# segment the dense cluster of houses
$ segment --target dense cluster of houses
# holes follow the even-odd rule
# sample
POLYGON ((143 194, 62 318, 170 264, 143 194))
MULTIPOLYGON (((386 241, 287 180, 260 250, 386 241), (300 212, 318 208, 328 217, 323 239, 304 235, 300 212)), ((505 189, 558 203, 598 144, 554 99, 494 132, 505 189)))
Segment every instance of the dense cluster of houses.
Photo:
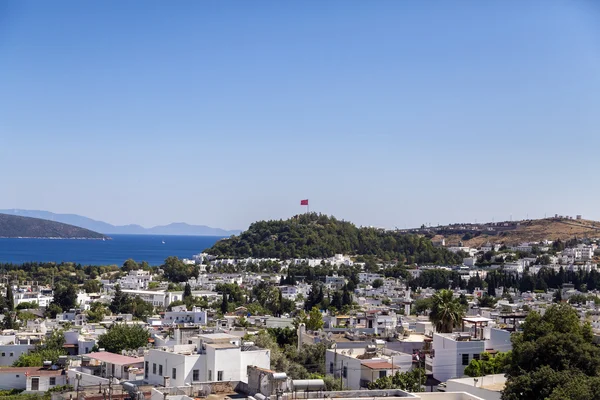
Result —
MULTIPOLYGON (((265 327, 295 327, 291 316, 251 315, 243 305, 227 315, 219 315, 215 310, 179 305, 168 308, 172 303, 183 299, 183 291, 168 291, 166 283, 157 281, 150 271, 134 270, 115 280, 101 280, 101 293, 77 293, 78 308, 60 313, 53 319, 45 318, 40 310, 29 310, 39 317, 28 321, 18 330, 6 330, 0 333, 0 390, 19 389, 34 393, 69 384, 82 393, 122 388, 123 395, 163 398, 181 389, 193 398, 203 391, 238 390, 256 399, 282 396, 295 390, 325 390, 318 382, 303 383, 291 380, 279 371, 271 371, 270 352, 243 338, 265 327), (135 321, 131 315, 111 315, 97 323, 88 323, 86 312, 93 302, 110 303, 117 283, 127 295, 138 296, 161 311, 143 321, 135 321), (113 323, 140 324, 150 332, 148 345, 120 354, 110 353, 98 348, 98 339, 113 323), (15 361, 44 341, 49 333, 65 327, 65 355, 58 362, 37 367, 11 367, 15 361), (236 323, 243 317, 248 322, 243 327, 236 323)), ((518 331, 528 311, 535 310, 542 313, 556 297, 554 293, 521 293, 514 289, 496 288, 497 303, 492 308, 480 307, 479 300, 484 294, 483 287, 469 291, 456 289, 454 296, 466 295, 468 310, 460 327, 451 333, 437 333, 427 314, 415 315, 414 302, 433 296, 436 290, 430 288, 409 289, 404 281, 375 272, 363 271, 358 274, 359 283, 351 294, 355 307, 345 315, 322 310, 323 328, 315 332, 307 330, 302 323, 298 328, 298 346, 326 341, 325 371, 356 397, 372 382, 382 377, 423 367, 427 376, 427 390, 453 392, 460 399, 458 392, 468 393, 465 398, 500 399, 504 376, 488 376, 479 384, 463 377, 466 366, 485 352, 492 354, 511 350, 510 333, 518 331)), ((295 285, 279 285, 281 274, 239 273, 203 273, 189 280, 193 295, 217 302, 223 295, 215 291, 219 283, 237 284, 247 289, 265 281, 278 286, 283 297, 296 302, 301 307, 311 288, 308 283, 299 282, 295 285)), ((521 275, 526 267, 534 272, 541 268, 597 268, 593 261, 596 244, 579 244, 564 250, 552 259, 553 264, 541 265, 534 259, 523 258, 504 265, 504 269, 521 275)), ((14 305, 35 302, 42 308, 49 305, 53 297, 52 287, 13 286, 14 305)), ((414 279, 429 268, 455 269, 465 281, 475 276, 484 279, 488 270, 479 268, 466 259, 462 266, 423 266, 409 270, 414 279)), ((587 300, 574 306, 582 318, 590 321, 595 331, 600 329, 600 309, 587 293, 587 300)), ((352 265, 350 257, 338 255, 328 260, 292 260, 287 263, 352 265)), ((323 284, 327 290, 338 290, 348 284, 345 276, 327 276, 323 284)), ((474 252, 461 246, 459 250, 476 256, 501 249, 496 244, 486 244, 474 252)), ((193 262, 216 263, 262 262, 266 260, 212 260, 200 254, 193 262)), ((561 298, 566 300, 579 293, 573 285, 565 284, 561 290, 561 298)), ((530 252, 532 246, 551 246, 545 243, 518 245, 508 251, 530 252)), ((390 397, 412 397, 405 392, 384 394, 390 397)))

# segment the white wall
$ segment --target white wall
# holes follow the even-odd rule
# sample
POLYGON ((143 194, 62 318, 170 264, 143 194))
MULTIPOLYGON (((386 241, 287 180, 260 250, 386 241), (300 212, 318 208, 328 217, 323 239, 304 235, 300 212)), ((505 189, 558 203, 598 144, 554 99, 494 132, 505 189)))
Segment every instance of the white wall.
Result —
POLYGON ((81 378, 80 382, 81 386, 91 386, 100 384, 105 385, 109 383, 108 379, 86 373, 74 368, 67 371, 67 375, 70 383, 76 388, 77 382, 76 376, 78 373, 81 374, 81 378))
POLYGON ((26 379, 25 372, 6 372, 0 371, 0 390, 21 389, 26 389, 26 379))
POLYGON ((328 350, 326 353, 326 373, 330 376, 330 363, 334 363, 334 375, 338 380, 343 373, 343 368, 347 366, 347 376, 341 378, 343 385, 343 389, 360 390, 361 369, 362 365, 360 360, 348 355, 343 355, 339 349, 337 354, 333 351, 328 350))
POLYGON ((487 375, 487 376, 478 378, 477 387, 475 387, 473 378, 453 379, 447 381, 446 391, 451 392, 465 392, 482 398, 486 400, 501 400, 501 392, 489 390, 481 387, 481 385, 485 386, 495 384, 501 384, 506 382, 506 378, 504 374, 496 374, 494 375, 487 375))
POLYGON ((244 382, 248 382, 247 367, 250 366, 255 366, 266 369, 270 369, 270 350, 264 349, 259 350, 247 351, 242 351, 240 355, 240 367, 239 380, 244 382))
POLYGON ((66 384, 66 375, 59 375, 49 376, 45 375, 41 376, 36 376, 34 375, 27 378, 26 387, 26 391, 32 391, 32 380, 35 378, 39 379, 38 390, 35 392, 45 392, 54 387, 58 386, 62 386, 66 384), (55 385, 50 385, 50 378, 55 378, 55 385))
POLYGON ((36 347, 33 345, 20 345, 16 344, 14 345, 0 345, 0 366, 12 366, 14 362, 18 359, 21 354, 27 353, 36 347))
POLYGON ((463 376, 466 365, 462 365, 462 354, 468 354, 468 363, 473 359, 473 354, 482 354, 485 350, 485 341, 457 341, 443 335, 435 333, 433 337, 433 344, 434 356, 432 360, 433 374, 434 378, 443 382, 449 379, 463 376))

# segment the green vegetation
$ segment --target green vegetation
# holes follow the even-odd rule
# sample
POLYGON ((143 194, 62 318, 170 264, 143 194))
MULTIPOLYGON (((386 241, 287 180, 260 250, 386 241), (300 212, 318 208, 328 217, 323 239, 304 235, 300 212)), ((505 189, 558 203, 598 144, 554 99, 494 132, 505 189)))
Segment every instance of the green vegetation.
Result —
POLYGON ((151 304, 147 303, 138 296, 132 297, 122 291, 120 285, 116 285, 112 301, 109 307, 110 311, 115 314, 132 314, 137 319, 144 319, 152 315, 154 308, 151 304))
POLYGON ((297 326, 302 323, 305 324, 307 330, 316 331, 324 327, 324 323, 323 318, 321 312, 317 307, 313 307, 308 314, 302 309, 296 316, 294 320, 294 325, 297 326))
POLYGON ((16 237, 39 238, 80 238, 99 239, 106 238, 105 235, 82 228, 53 221, 41 219, 4 214, 0 214, 0 237, 16 238, 16 237))
POLYGON ((22 302, 15 308, 18 310, 34 309, 38 309, 39 308, 39 304, 36 302, 22 302))
POLYGON ((593 335, 589 324, 580 322, 577 312, 567 303, 551 305, 542 316, 536 312, 531 312, 524 322, 523 331, 512 335, 513 350, 507 370, 507 383, 502 396, 502 400, 517 400, 521 399, 540 400, 545 399, 556 400, 560 399, 579 400, 600 398, 600 348, 593 344, 593 335))
POLYGON ((422 387, 426 381, 426 374, 424 369, 420 368, 416 368, 406 372, 396 372, 395 375, 382 377, 368 384, 368 390, 385 389, 398 389, 410 392, 422 392, 422 387))
POLYGON ((458 298, 454 298, 452 290, 443 289, 433 294, 432 299, 430 317, 431 322, 434 324, 437 332, 442 333, 451 333, 454 327, 457 327, 460 323, 465 313, 465 309, 458 298))
POLYGON ((13 364, 14 367, 30 367, 43 366, 43 361, 51 361, 54 363, 58 363, 59 356, 67 354, 63 347, 65 340, 63 333, 63 331, 54 331, 51 336, 47 337, 43 344, 36 346, 36 348, 28 353, 23 353, 13 364))
POLYGON ((494 356, 493 356, 486 352, 482 353, 479 360, 473 359, 471 361, 464 371, 465 375, 472 377, 477 377, 489 374, 497 374, 506 372, 512 353, 510 352, 498 353, 494 356))
POLYGON ((110 327, 107 333, 101 335, 98 339, 98 347, 104 349, 109 352, 120 354, 122 350, 136 350, 141 347, 146 347, 150 336, 149 332, 143 326, 137 325, 115 324, 110 327))
POLYGON ((95 323, 103 321, 105 316, 107 315, 109 311, 103 303, 98 302, 94 302, 90 304, 90 310, 87 311, 87 322, 91 323, 95 323))
MULTIPOLYGON (((263 331, 256 335, 245 338, 251 340, 259 347, 269 349, 271 354, 270 358, 271 364, 271 368, 276 371, 286 372, 293 379, 304 379, 320 377, 325 375, 325 353, 328 346, 324 343, 320 343, 312 345, 303 344, 302 351, 298 352, 297 350, 295 333, 288 331, 267 330, 263 331)), ((336 388, 336 384, 331 380, 327 379, 332 388, 336 388)))
POLYGON ((168 281, 176 283, 185 282, 192 277, 197 278, 199 273, 198 267, 194 265, 188 265, 184 263, 176 257, 172 256, 167 258, 162 266, 160 267, 163 271, 165 277, 168 281))
POLYGON ((354 224, 321 214, 311 213, 297 216, 287 220, 254 222, 245 233, 219 241, 206 252, 218 256, 272 258, 288 259, 295 258, 317 258, 330 257, 335 254, 370 255, 386 260, 396 260, 408 264, 416 263, 458 264, 463 260, 459 256, 444 249, 434 247, 429 239, 415 235, 407 235, 402 233, 362 227, 358 228, 354 224))

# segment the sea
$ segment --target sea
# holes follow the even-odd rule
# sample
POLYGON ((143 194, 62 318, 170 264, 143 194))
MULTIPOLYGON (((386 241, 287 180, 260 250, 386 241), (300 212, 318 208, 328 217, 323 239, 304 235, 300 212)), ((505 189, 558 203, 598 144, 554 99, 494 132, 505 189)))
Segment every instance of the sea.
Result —
POLYGON ((130 258, 138 262, 145 261, 153 266, 162 264, 167 257, 174 256, 181 258, 189 258, 212 246, 223 237, 207 236, 170 236, 148 235, 110 235, 111 240, 61 239, 11 238, 0 238, 0 262, 5 263, 44 262, 72 262, 84 265, 121 265, 130 258))

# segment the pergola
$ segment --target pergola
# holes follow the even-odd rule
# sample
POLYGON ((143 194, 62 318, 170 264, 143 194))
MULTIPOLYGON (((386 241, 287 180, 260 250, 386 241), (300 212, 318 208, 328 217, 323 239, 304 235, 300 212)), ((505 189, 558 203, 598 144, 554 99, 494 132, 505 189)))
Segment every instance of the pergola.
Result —
MULTIPOLYGON (((476 316, 472 317, 463 317, 462 322, 462 330, 464 333, 465 329, 465 323, 469 323, 474 325, 475 330, 475 334, 477 331, 477 327, 483 328, 487 326, 489 322, 493 321, 494 320, 484 317, 479 316, 476 316)), ((481 338, 479 339, 483 339, 483 329, 481 329, 481 338)))

